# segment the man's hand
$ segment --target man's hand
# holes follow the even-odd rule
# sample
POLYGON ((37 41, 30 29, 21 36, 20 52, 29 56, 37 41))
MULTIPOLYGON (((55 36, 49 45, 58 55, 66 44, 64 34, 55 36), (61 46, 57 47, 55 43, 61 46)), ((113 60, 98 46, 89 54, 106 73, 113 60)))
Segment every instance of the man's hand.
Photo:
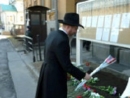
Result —
POLYGON ((91 77, 87 72, 84 78, 85 80, 89 80, 91 77))

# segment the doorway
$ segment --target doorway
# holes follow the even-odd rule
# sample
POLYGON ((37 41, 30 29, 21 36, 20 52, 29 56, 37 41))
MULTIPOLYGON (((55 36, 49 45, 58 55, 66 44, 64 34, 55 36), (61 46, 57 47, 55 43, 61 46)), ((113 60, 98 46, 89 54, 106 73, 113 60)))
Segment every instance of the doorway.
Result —
POLYGON ((30 26, 33 39, 33 42, 34 44, 37 43, 38 39, 41 43, 45 43, 44 42, 47 36, 47 31, 46 16, 46 11, 50 9, 42 6, 32 6, 34 7, 30 7, 26 10, 28 10, 29 18, 30 22, 29 20, 29 26, 30 26), (39 40, 38 38, 39 35, 39 40))

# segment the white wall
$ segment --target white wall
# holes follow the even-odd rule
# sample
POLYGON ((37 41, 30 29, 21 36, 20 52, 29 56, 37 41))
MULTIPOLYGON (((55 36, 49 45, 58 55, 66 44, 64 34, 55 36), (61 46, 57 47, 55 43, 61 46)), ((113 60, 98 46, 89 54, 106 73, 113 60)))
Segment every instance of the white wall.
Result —
POLYGON ((15 20, 16 16, 16 12, 2 12, 1 15, 1 20, 5 28, 5 31, 10 31, 10 30, 15 22, 17 22, 15 20))
POLYGON ((49 35, 49 34, 51 30, 51 29, 55 29, 56 31, 56 21, 48 21, 46 22, 47 26, 47 35, 49 35))
POLYGON ((15 24, 22 24, 23 26, 24 22, 24 16, 23 12, 18 12, 16 17, 16 21, 15 24))
POLYGON ((16 8, 18 12, 23 12, 24 7, 23 6, 23 1, 19 0, 21 1, 17 1, 13 4, 16 8))
POLYGON ((16 0, 13 5, 16 7, 17 11, 16 23, 14 24, 19 24, 23 25, 24 23, 24 11, 23 0, 16 0))

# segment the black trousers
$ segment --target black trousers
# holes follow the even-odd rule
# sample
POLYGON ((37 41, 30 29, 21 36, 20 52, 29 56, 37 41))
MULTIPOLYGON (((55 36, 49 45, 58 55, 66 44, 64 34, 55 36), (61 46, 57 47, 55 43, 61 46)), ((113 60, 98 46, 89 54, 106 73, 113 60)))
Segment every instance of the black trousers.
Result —
POLYGON ((90 48, 91 41, 83 41, 83 48, 87 48, 86 49, 88 52, 90 48))

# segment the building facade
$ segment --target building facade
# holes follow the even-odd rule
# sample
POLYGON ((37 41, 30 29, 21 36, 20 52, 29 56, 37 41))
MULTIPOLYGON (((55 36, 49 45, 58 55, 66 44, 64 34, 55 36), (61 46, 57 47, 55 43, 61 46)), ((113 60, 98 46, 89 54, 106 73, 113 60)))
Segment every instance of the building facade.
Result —
POLYGON ((0 8, 1 22, 5 31, 7 31, 11 30, 11 27, 12 29, 14 22, 15 24, 15 20, 17 12, 16 8, 12 5, 5 5, 1 4, 0 7, 0 8))
MULTIPOLYGON (((24 0, 24 5, 25 9, 26 9, 32 6, 43 6, 49 8, 49 10, 48 10, 46 15, 47 19, 46 17, 47 27, 47 34, 52 30, 56 29, 56 25, 55 21, 56 22, 55 20, 56 18, 61 19, 63 19, 64 14, 67 12, 76 12, 76 3, 79 1, 84 1, 82 0, 24 0), (58 15, 56 15, 56 9, 58 9, 58 15)), ((25 21, 29 21, 28 20, 27 16, 26 18, 27 20, 25 21)), ((26 23, 28 26, 28 22, 26 23)))
POLYGON ((13 26, 10 31, 11 31, 12 34, 19 35, 23 35, 25 33, 25 29, 23 28, 25 28, 24 24, 25 24, 24 20, 25 22, 24 15, 24 11, 23 0, 10 0, 10 5, 11 5, 15 7, 17 11, 14 24, 13 25, 13 26))
POLYGON ((24 25, 24 13, 23 0, 10 0, 10 5, 12 5, 16 8, 17 12, 17 15, 15 21, 16 19, 15 24, 19 24, 24 25))
MULTIPOLYGON (((49 8, 49 10, 47 10, 46 18, 47 28, 47 35, 51 30, 55 30, 56 28, 56 18, 61 19, 63 19, 64 14, 67 12, 76 12, 76 3, 79 2, 83 1, 87 1, 87 0, 24 0, 24 5, 26 10, 28 7, 35 6, 43 6, 49 8), (58 16, 55 9, 58 8, 58 16), (56 1, 57 1, 57 7, 56 5, 56 1)), ((100 60, 104 60, 104 58, 108 56, 110 54, 111 54, 115 57, 117 58, 117 63, 122 64, 128 66, 129 66, 130 62, 129 58, 130 50, 128 48, 124 48, 121 46, 119 47, 111 45, 104 44, 92 42, 92 56, 93 56, 99 59, 100 60)), ((123 10, 125 9, 124 7, 123 10)), ((94 0, 96 1, 98 0, 94 0)), ((98 11, 97 13, 99 13, 98 11)))
POLYGON ((1 22, 4 28, 4 31, 10 32, 12 29, 16 29, 14 28, 18 29, 22 29, 20 30, 23 34, 24 29, 23 31, 24 23, 24 19, 23 4, 23 0, 10 0, 10 1, 9 5, 6 5, 2 4, 1 3, 0 8, 1 22), (15 25, 15 28, 14 27, 15 25))

